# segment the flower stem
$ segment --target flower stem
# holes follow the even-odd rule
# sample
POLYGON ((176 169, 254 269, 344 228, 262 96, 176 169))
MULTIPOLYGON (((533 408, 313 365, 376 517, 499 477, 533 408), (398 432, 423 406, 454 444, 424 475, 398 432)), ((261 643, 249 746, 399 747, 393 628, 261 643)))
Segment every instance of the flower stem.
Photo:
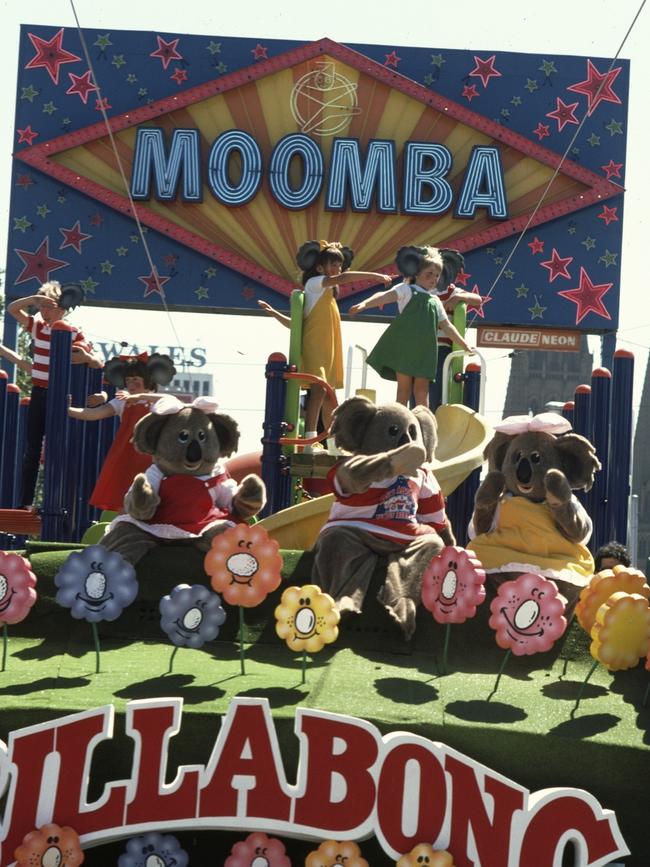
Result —
POLYGON ((246 675, 245 668, 244 645, 244 620, 243 607, 239 605, 239 645, 240 667, 240 671, 241 675, 246 675))
POLYGON ((642 703, 642 706, 645 707, 650 693, 650 681, 649 681, 645 691, 644 696, 642 703))
POLYGON ((488 698, 488 700, 497 692, 500 680, 503 673, 508 660, 511 654, 511 649, 508 649, 503 659, 502 663, 498 672, 495 684, 491 694, 488 698))
POLYGON ((443 651, 442 670, 442 675, 448 675, 448 650, 450 635, 451 628, 451 624, 447 622, 446 627, 444 643, 443 651))
POLYGON ((173 670, 173 665, 175 656, 178 650, 178 646, 175 646, 171 654, 169 662, 169 667, 167 673, 167 674, 171 674, 173 670))
POLYGON ((307 657, 307 651, 303 649, 302 661, 301 684, 306 684, 307 657))
POLYGON ((100 674, 100 646, 98 632, 96 623, 92 621, 91 625, 93 636, 95 648, 96 664, 96 674, 100 674))
POLYGON ((3 673, 6 669, 6 663, 8 647, 8 632, 7 625, 8 624, 4 623, 2 633, 3 631, 3 640, 2 661, 2 665, 1 670, 3 673))
POLYGON ((580 688, 576 701, 575 705, 572 711, 572 716, 577 710, 579 705, 585 688, 591 676, 597 667, 600 661, 595 660, 585 679, 580 688))

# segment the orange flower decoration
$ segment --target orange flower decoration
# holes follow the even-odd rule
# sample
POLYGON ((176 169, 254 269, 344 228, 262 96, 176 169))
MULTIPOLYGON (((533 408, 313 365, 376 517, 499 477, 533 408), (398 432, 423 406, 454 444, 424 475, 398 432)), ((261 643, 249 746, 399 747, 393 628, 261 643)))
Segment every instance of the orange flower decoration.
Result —
POLYGON ((83 863, 84 856, 77 833, 70 827, 61 827, 55 824, 51 823, 29 833, 24 838, 22 843, 15 851, 16 867, 77 867, 83 863))
POLYGON ((396 867, 454 867, 454 863, 452 855, 445 850, 434 850, 429 843, 421 843, 416 846, 408 853, 402 856, 396 863, 396 867))
POLYGON ((613 594, 598 610, 591 632, 592 641, 590 650, 593 657, 602 663, 611 671, 623 670, 636 666, 640 658, 647 655, 650 645, 650 606, 647 599, 642 595, 619 592, 613 594))
POLYGON ((253 607, 261 603, 271 591, 275 590, 281 583, 281 571, 283 563, 277 542, 269 537, 265 529, 256 525, 239 524, 214 537, 204 562, 205 571, 210 576, 212 588, 221 594, 227 603, 244 607, 253 607))
POLYGON ((619 592, 642 595, 646 598, 650 598, 650 588, 643 573, 631 567, 617 565, 611 569, 607 569, 595 574, 588 585, 581 591, 579 601, 576 606, 575 613, 578 620, 583 629, 590 633, 595 621, 597 612, 601 605, 607 601, 612 594, 619 592))
POLYGON ((309 853, 305 861, 305 867, 344 867, 369 867, 368 862, 362 857, 358 845, 351 841, 340 842, 329 840, 320 844, 317 850, 309 853))
POLYGON ((290 650, 298 652, 305 651, 309 653, 320 651, 324 645, 334 642, 338 636, 338 626, 340 615, 331 596, 323 592, 315 585, 305 585, 301 587, 289 587, 283 592, 280 603, 275 610, 277 636, 285 640, 290 650))

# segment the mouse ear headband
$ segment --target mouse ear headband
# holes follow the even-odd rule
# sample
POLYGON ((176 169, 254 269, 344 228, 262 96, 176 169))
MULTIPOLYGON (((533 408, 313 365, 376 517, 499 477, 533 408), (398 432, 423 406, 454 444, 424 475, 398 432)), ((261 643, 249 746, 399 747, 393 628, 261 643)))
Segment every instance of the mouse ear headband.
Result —
POLYGON ((57 303, 60 308, 68 310, 73 309, 82 304, 85 299, 85 293, 83 287, 78 283, 66 283, 61 286, 61 292, 57 303))
POLYGON ((404 246, 399 249, 396 256, 396 263, 398 270, 403 277, 412 277, 416 275, 420 269, 423 261, 428 252, 428 248, 423 246, 404 246))
POLYGON ((351 248, 342 245, 338 242, 332 242, 325 240, 316 241, 316 239, 305 243, 300 247, 296 256, 296 261, 299 267, 303 272, 307 272, 313 269, 322 253, 328 250, 337 250, 343 256, 342 271, 348 270, 353 260, 354 254, 351 248))
POLYGON ((110 359, 104 367, 104 379, 117 388, 124 389, 126 377, 130 375, 143 375, 143 378, 148 378, 158 385, 167 385, 174 377, 176 370, 170 357, 159 353, 154 353, 150 356, 145 352, 135 355, 121 355, 110 359))

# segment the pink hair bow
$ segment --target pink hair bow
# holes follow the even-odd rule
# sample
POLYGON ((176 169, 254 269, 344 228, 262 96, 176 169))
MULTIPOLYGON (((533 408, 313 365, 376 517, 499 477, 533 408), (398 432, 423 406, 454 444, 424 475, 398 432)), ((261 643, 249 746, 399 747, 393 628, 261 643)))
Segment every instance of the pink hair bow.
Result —
POLYGON ((564 434, 572 429, 569 421, 557 413, 545 412, 532 417, 523 415, 507 417, 493 427, 497 431, 512 436, 527 432, 544 432, 553 435, 564 434))
POLYGON ((190 403, 184 403, 173 395, 169 394, 163 396, 153 405, 152 412, 157 415, 167 415, 176 414, 185 408, 195 408, 207 414, 216 412, 218 408, 217 402, 212 397, 199 397, 190 403))

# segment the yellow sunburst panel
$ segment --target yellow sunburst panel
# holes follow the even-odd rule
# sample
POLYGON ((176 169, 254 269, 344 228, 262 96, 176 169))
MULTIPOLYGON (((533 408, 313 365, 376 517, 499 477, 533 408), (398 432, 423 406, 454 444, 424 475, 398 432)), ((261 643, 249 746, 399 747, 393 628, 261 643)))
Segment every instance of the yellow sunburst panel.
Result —
POLYGON ((107 163, 107 158, 98 155, 96 142, 94 150, 88 149, 85 145, 73 148, 53 156, 53 161, 59 163, 82 177, 90 179, 116 193, 126 195, 123 180, 114 165, 115 159, 110 143, 107 139, 108 150, 106 152, 106 157, 110 156, 111 161, 107 163))

